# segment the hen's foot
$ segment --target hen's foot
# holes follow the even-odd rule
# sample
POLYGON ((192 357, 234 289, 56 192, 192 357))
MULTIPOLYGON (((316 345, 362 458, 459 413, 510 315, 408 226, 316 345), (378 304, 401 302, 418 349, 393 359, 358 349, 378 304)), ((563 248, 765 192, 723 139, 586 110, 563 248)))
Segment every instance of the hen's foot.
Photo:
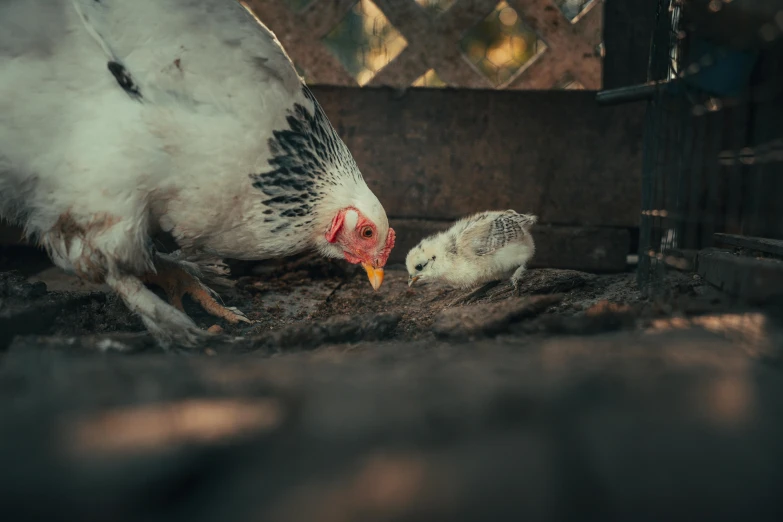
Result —
POLYGON ((232 324, 236 324, 240 322, 253 323, 241 311, 233 307, 226 307, 219 303, 213 296, 213 292, 200 282, 195 276, 173 263, 159 263, 157 267, 157 273, 145 275, 142 281, 160 287, 166 294, 171 305, 184 312, 182 300, 183 296, 188 295, 195 301, 207 312, 212 315, 223 319, 232 324))
POLYGON ((109 273, 106 278, 106 282, 123 300, 130 310, 139 315, 150 333, 154 336, 162 347, 180 352, 200 345, 208 333, 200 329, 185 313, 166 303, 145 286, 141 280, 135 276, 124 274, 109 273))

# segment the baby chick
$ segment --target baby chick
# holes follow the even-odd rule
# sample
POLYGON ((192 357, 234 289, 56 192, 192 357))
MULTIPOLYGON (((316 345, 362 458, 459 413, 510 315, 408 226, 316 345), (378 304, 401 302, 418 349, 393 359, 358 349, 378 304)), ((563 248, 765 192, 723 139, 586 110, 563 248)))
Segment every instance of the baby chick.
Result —
POLYGON ((408 253, 406 260, 410 286, 417 281, 441 281, 463 289, 508 278, 517 293, 520 279, 535 251, 534 241, 529 231, 530 227, 537 222, 537 215, 520 214, 513 210, 483 212, 459 220, 448 230, 424 239, 408 253))

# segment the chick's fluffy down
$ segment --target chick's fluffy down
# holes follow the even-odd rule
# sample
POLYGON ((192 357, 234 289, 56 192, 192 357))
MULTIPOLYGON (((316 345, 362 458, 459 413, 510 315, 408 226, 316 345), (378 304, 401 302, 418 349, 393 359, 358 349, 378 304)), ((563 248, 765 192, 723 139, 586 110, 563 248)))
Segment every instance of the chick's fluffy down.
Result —
POLYGON ((537 222, 537 217, 529 214, 520 214, 513 210, 483 212, 459 220, 450 229, 424 239, 408 253, 406 263, 410 284, 419 281, 441 281, 455 287, 466 288, 493 281, 509 278, 516 288, 529 260, 535 254, 535 245, 529 228, 537 222))

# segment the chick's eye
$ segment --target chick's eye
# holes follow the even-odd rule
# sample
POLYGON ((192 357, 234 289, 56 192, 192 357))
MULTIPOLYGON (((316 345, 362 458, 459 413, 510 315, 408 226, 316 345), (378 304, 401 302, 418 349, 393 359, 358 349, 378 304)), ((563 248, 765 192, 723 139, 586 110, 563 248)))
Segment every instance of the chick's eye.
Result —
POLYGON ((361 232, 361 236, 368 239, 373 237, 373 231, 371 227, 367 226, 366 226, 362 228, 361 232))
POLYGON ((415 268, 417 271, 421 271, 423 268, 422 264, 419 264, 415 266, 415 268))

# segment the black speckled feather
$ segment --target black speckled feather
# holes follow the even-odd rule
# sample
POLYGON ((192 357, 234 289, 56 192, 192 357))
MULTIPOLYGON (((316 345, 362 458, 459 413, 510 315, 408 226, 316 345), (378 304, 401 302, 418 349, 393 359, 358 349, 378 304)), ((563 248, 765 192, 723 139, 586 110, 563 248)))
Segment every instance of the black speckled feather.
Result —
MULTIPOLYGON (((298 221, 294 226, 299 227, 309 224, 313 220, 295 219, 311 216, 315 204, 323 198, 328 188, 343 183, 341 176, 351 176, 355 181, 362 180, 361 175, 350 153, 342 142, 310 90, 303 85, 303 95, 313 103, 314 110, 310 111, 301 104, 295 104, 287 118, 288 129, 274 131, 268 143, 272 156, 268 162, 271 170, 251 175, 253 186, 269 197, 262 203, 275 209, 278 217, 298 221)), ((271 231, 276 232, 289 227, 281 225, 271 231)), ((273 214, 267 209, 264 214, 273 214)))
POLYGON ((120 63, 115 61, 109 61, 107 64, 107 68, 115 78, 120 87, 132 98, 137 100, 141 100, 142 96, 138 86, 133 79, 126 67, 120 63))

